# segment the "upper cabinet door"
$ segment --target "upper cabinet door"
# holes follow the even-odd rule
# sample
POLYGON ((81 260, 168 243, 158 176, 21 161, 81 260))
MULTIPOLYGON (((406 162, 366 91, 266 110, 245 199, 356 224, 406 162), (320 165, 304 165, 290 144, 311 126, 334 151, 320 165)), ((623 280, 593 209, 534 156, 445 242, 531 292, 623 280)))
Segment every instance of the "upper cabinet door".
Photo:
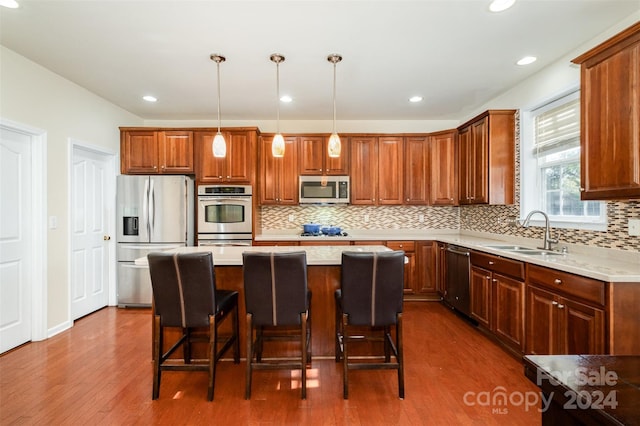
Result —
POLYGON ((159 167, 158 144, 157 133, 154 131, 123 131, 121 134, 121 174, 152 174, 159 173, 159 167))
POLYGON ((394 205, 403 204, 403 190, 404 168, 403 153, 404 141, 404 137, 378 137, 378 190, 378 205, 394 205))
POLYGON ((186 174, 194 174, 194 168, 193 131, 163 131, 158 133, 158 143, 160 158, 160 163, 161 173, 186 174))
POLYGON ((457 151, 456 130, 451 130, 431 135, 429 144, 430 148, 431 167, 430 194, 431 205, 439 206, 446 205, 458 205, 458 188, 456 176, 457 164, 457 151))
POLYGON ((640 22, 636 24, 572 61, 581 65, 581 199, 586 200, 627 199, 640 198, 640 22))
POLYGON ((404 143, 404 163, 405 167, 404 174, 404 203, 412 205, 425 205, 429 203, 429 191, 430 171, 429 140, 428 136, 415 136, 411 137, 406 137, 404 143))
POLYGON ((351 204, 358 205, 375 205, 377 198, 378 176, 378 168, 377 137, 352 137, 349 142, 350 146, 352 166, 351 168, 352 172, 350 178, 351 200, 351 204))
POLYGON ((328 156, 328 142, 329 136, 298 136, 300 151, 300 175, 348 175, 349 153, 348 138, 342 138, 342 148, 340 157, 333 158, 328 156))

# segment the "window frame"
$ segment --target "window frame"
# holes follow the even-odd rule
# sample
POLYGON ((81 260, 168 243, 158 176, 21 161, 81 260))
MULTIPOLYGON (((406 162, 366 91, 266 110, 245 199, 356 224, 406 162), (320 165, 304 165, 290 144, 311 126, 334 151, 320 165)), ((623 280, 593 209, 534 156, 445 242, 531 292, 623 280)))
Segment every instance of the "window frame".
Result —
MULTIPOLYGON (((521 109, 520 120, 520 221, 524 220, 527 213, 533 210, 542 210, 542 179, 539 173, 540 167, 534 153, 534 118, 541 113, 549 110, 565 102, 580 98, 580 86, 574 86, 533 106, 525 109, 521 109)), ((551 226, 558 228, 603 231, 607 231, 607 204, 601 200, 600 215, 597 217, 586 217, 570 216, 564 220, 556 216, 549 216, 551 226)), ((544 221, 539 219, 533 220, 532 217, 531 224, 537 226, 544 226, 544 221)))

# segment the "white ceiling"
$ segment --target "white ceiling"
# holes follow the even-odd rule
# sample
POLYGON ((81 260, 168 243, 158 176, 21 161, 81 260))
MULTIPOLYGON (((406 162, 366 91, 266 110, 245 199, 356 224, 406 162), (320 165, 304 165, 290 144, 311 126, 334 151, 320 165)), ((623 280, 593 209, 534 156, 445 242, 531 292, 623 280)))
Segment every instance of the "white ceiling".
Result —
POLYGON ((355 0, 329 1, 224 1, 18 0, 22 7, 15 9, 0 8, 0 40, 1 44, 146 120, 213 119, 216 115, 216 65, 208 57, 215 52, 228 58, 221 66, 221 109, 223 120, 276 119, 276 67, 268 58, 277 51, 287 58, 280 66, 281 94, 290 94, 295 101, 281 106, 282 120, 331 120, 333 67, 326 59, 329 53, 340 53, 344 59, 337 66, 337 114, 339 120, 429 120, 460 119, 484 103, 640 10, 640 0, 519 0, 512 9, 497 14, 488 12, 488 0, 359 1, 355 0), (524 55, 537 55, 539 61, 527 67, 514 65, 524 55), (424 102, 412 105, 406 100, 413 95, 424 95, 424 102), (150 93, 159 99, 154 105, 144 102, 140 97, 150 93))

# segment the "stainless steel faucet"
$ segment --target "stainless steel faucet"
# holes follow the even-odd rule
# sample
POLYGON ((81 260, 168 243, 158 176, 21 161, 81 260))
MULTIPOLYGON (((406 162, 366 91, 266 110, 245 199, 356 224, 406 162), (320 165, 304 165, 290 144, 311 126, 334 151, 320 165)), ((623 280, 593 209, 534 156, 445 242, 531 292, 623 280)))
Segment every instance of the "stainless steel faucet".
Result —
POLYGON ((558 243, 558 239, 552 239, 550 232, 550 223, 548 215, 544 212, 540 210, 534 210, 529 212, 522 224, 523 227, 528 227, 529 225, 530 219, 533 214, 538 213, 544 216, 545 222, 545 230, 543 242, 543 247, 539 247, 545 250, 552 250, 551 244, 558 243))

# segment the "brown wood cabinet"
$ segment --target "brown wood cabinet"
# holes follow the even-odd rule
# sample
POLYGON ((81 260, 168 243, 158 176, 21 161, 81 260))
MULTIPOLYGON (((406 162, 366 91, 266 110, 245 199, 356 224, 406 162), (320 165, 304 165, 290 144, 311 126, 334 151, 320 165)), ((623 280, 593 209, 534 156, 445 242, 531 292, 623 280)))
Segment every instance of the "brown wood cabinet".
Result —
POLYGON ((272 135, 264 135, 260 140, 259 156, 260 160, 259 176, 260 192, 259 201, 261 205, 294 205, 298 204, 298 146, 296 137, 285 137, 285 152, 284 157, 276 158, 272 156, 271 149, 272 135))
POLYGON ((515 158, 515 110, 489 110, 469 121, 458 128, 459 140, 459 204, 513 204, 514 200, 515 158))
POLYGON ((526 334, 526 353, 543 355, 566 354, 602 354, 606 352, 605 321, 605 283, 594 279, 574 275, 530 264, 527 267, 527 311, 526 334))
POLYGON ((437 206, 458 205, 458 198, 457 159, 458 155, 456 129, 436 133, 429 135, 430 159, 431 166, 430 175, 430 182, 429 193, 431 205, 437 206))
POLYGON ((429 188, 431 168, 429 150, 429 136, 411 136, 405 137, 404 144, 404 166, 405 170, 404 181, 404 203, 408 205, 425 205, 429 203, 429 188))
POLYGON ((349 141, 347 137, 341 138, 341 156, 337 158, 329 157, 327 147, 328 145, 329 135, 324 135, 320 136, 299 136, 298 141, 300 148, 300 175, 349 175, 349 141))
POLYGON ((256 149, 257 133, 256 129, 246 129, 230 130, 222 129, 227 146, 227 155, 223 158, 217 158, 212 155, 212 143, 217 131, 213 130, 203 130, 195 132, 196 155, 196 179, 198 183, 234 183, 253 184, 255 179, 256 149))
POLYGON ((193 132, 185 130, 167 130, 161 131, 154 129, 136 130, 121 128, 121 174, 194 174, 194 165, 193 132))
POLYGON ((477 320, 479 324, 491 331, 495 336, 507 345, 519 352, 524 351, 525 325, 525 268, 522 262, 491 255, 484 253, 472 251, 471 256, 470 293, 470 306, 471 316, 477 320))
POLYGON ((581 66, 581 197, 584 200, 623 199, 640 199, 640 21, 629 28, 573 60, 581 66))
POLYGON ((438 244, 434 241, 416 241, 416 259, 417 279, 416 292, 419 299, 434 300, 439 300, 437 278, 438 266, 437 262, 438 258, 438 244))
POLYGON ((351 148, 351 204, 358 205, 394 205, 403 204, 403 137, 395 136, 382 136, 378 137, 352 137, 349 141, 351 148))
POLYGON ((417 295, 419 291, 418 287, 419 285, 417 276, 415 242, 413 241, 387 241, 386 246, 393 250, 403 250, 408 260, 405 264, 404 279, 404 297, 406 298, 417 295))

